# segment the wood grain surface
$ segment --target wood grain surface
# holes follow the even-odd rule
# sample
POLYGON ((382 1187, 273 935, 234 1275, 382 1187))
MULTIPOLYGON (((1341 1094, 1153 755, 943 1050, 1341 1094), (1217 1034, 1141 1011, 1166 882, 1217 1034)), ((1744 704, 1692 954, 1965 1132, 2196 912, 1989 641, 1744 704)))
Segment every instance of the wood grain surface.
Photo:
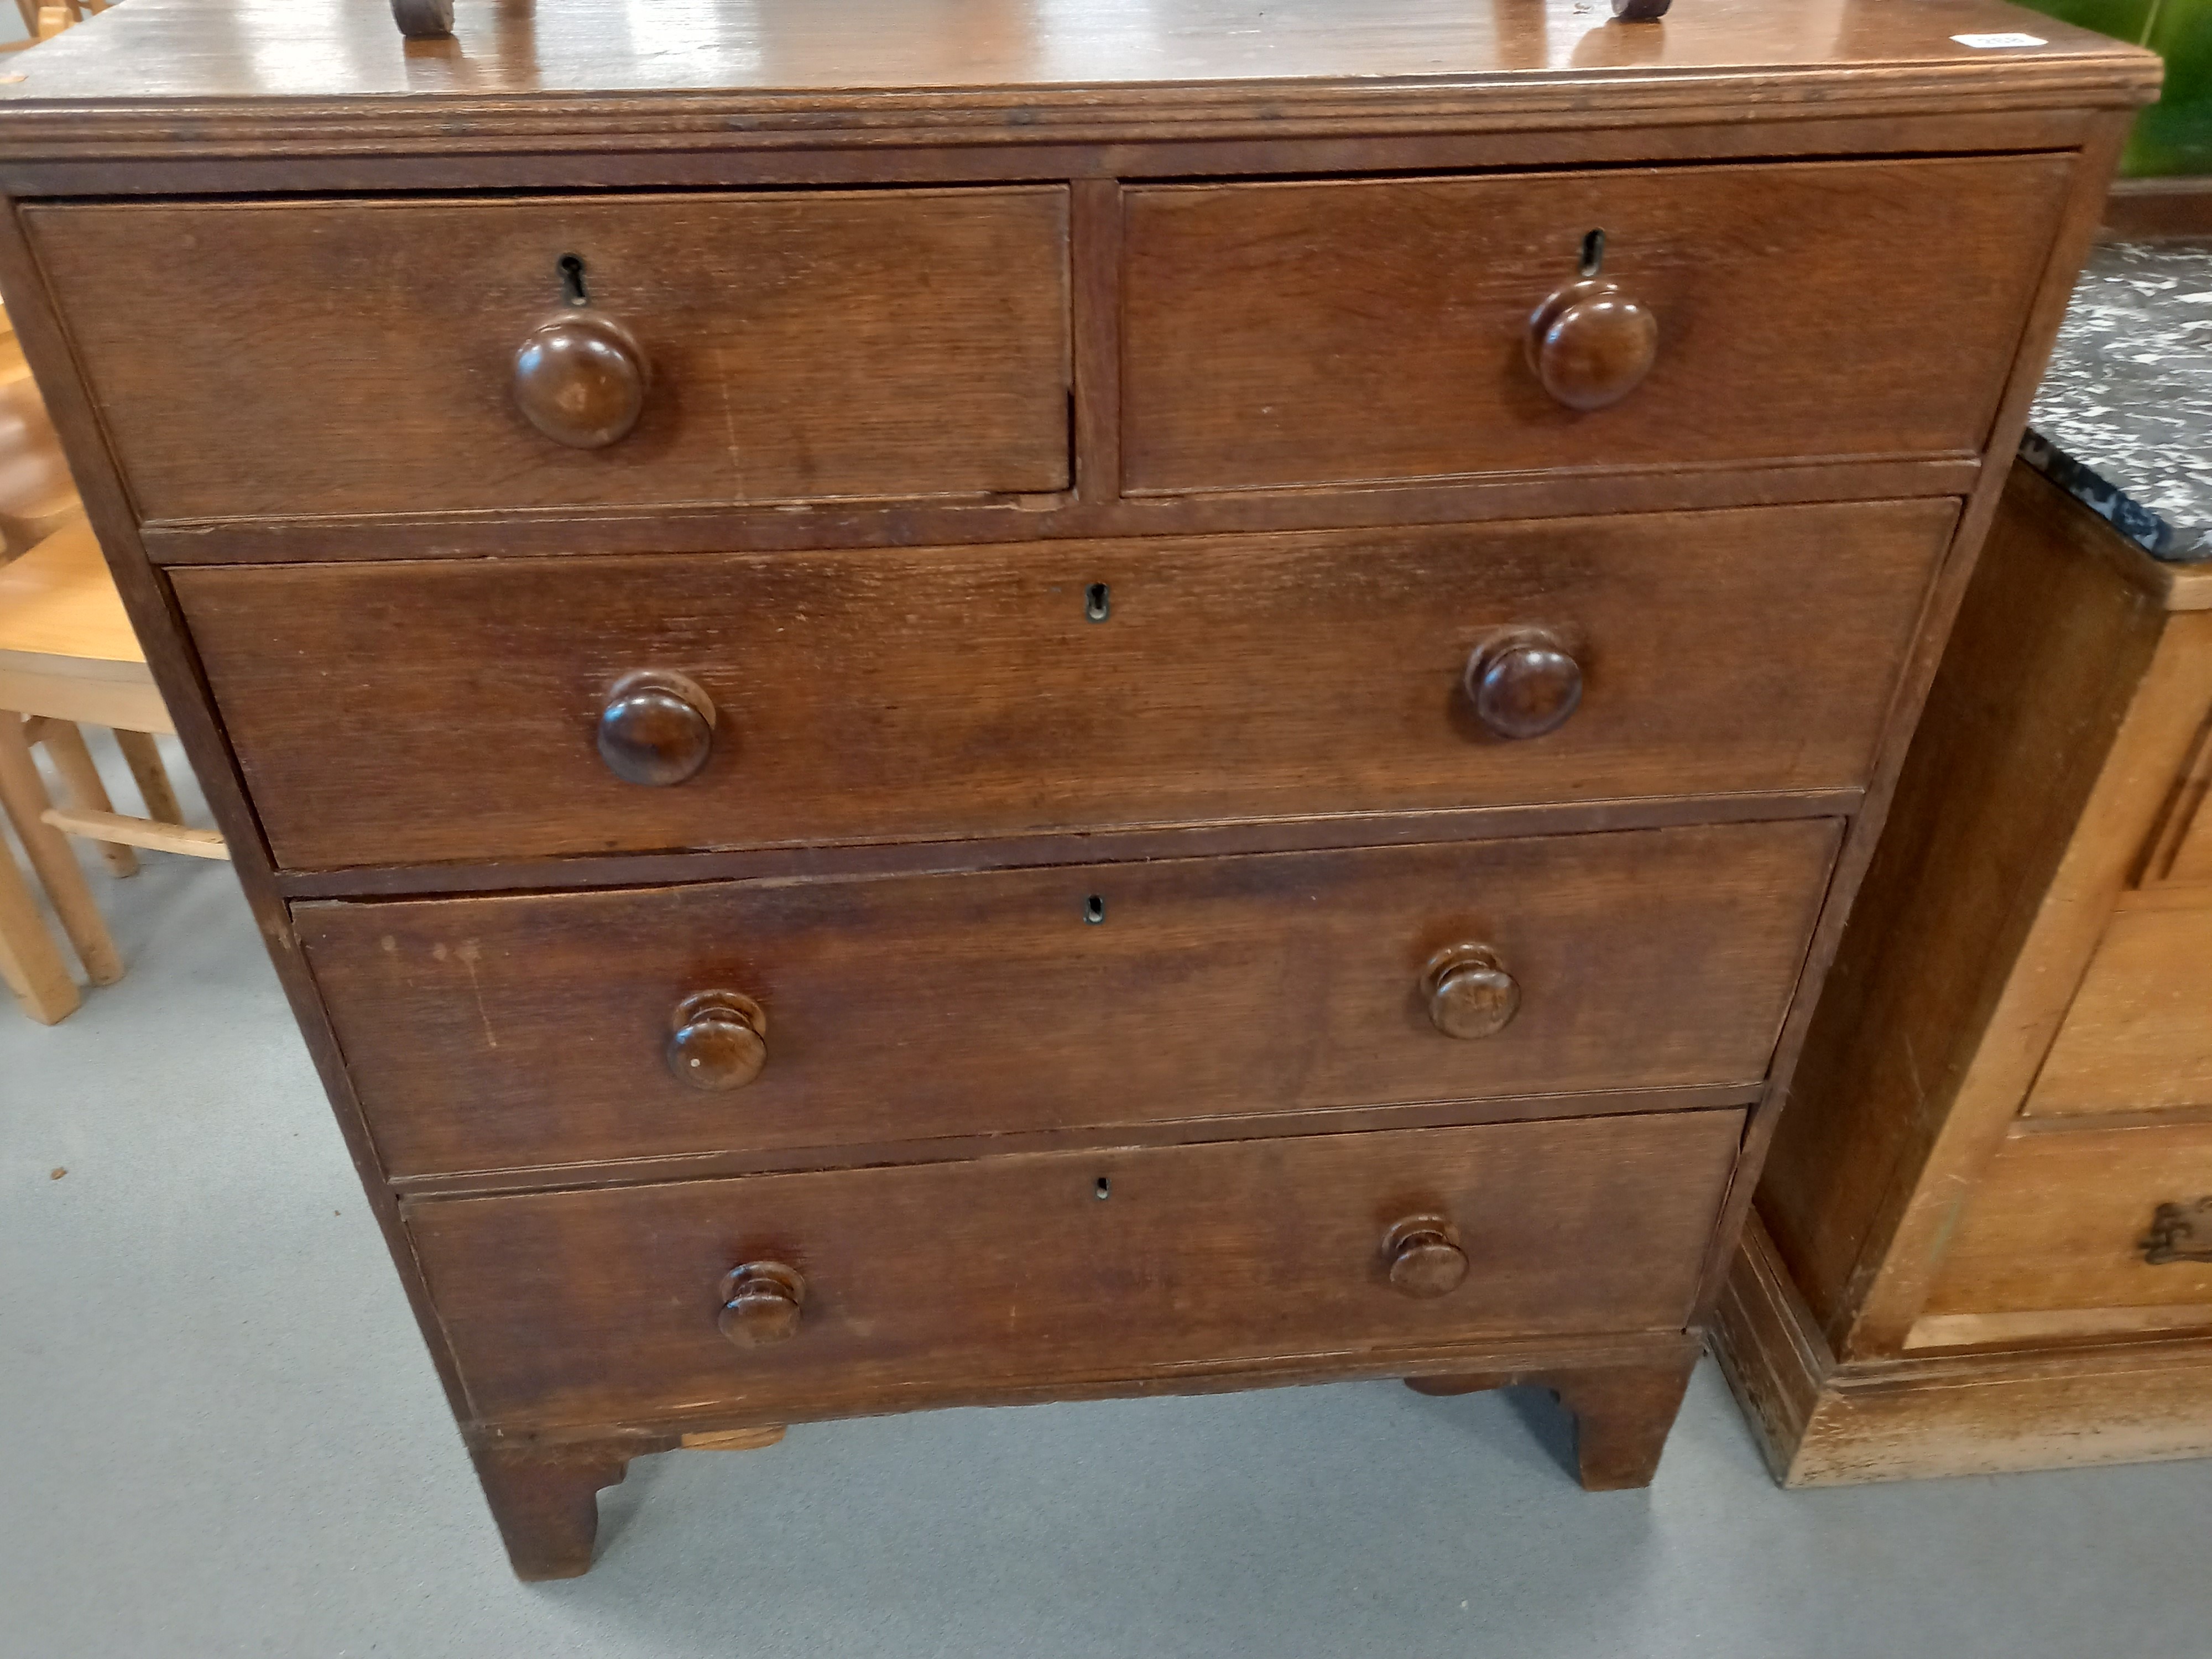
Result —
POLYGON ((1705 0, 1662 25, 1613 26, 1565 0, 1114 3, 1109 0, 528 5, 463 0, 453 41, 407 46, 373 2, 135 0, 12 62, 0 113, 0 274, 128 608, 221 823, 520 1566, 538 1575, 588 1565, 594 1491, 679 1437, 866 1410, 1411 1374, 1554 1379, 1598 1431, 1584 1461, 1605 1485, 1646 1476, 1778 1105, 1824 971, 2130 112, 2154 87, 2152 57, 2051 23, 2035 47, 1978 52, 1950 36, 2018 25, 1995 0, 1705 0), (1659 341, 1651 380, 1559 390, 1626 397, 1566 428, 1519 423, 1498 356, 1464 356, 1462 321, 1499 354, 1593 229, 1659 341), (549 454, 507 401, 515 343, 544 323, 568 252, 647 369, 596 419, 540 428, 606 447, 549 454), (1188 389, 1158 397, 1162 297, 1128 198, 1205 179, 1240 213, 1331 188, 1414 210, 1317 225, 1182 250, 1188 389), (642 669, 696 678, 721 717, 697 776, 665 788, 617 785, 590 736, 614 681, 642 669), (1540 629, 1586 683, 1559 730, 1514 744, 1465 730, 1462 673, 1492 629, 1540 629), (699 991, 758 1002, 764 1068, 713 1097, 670 1076, 671 1018, 699 991), (1231 368, 1255 319, 1329 392, 1337 442, 1276 441, 1231 368), (1522 995, 1492 1036, 1445 1037, 1422 999, 1423 967, 1480 943, 1522 995), (1466 1280, 1422 1299, 1392 1290, 1381 1240, 1407 1221, 1468 1256, 1466 1280), (732 1267, 795 1291, 772 1344, 741 1352, 719 1330, 732 1267), (1718 179, 1751 161, 1766 184, 1677 221, 1644 180, 1718 179), (429 901, 409 882, 510 887, 560 864, 590 892, 429 901), (153 250, 179 275, 136 308, 87 301, 153 250), (744 329, 782 407, 721 402, 744 329), (1504 816, 1548 839, 1438 845, 1425 823, 1496 837, 1504 816), (306 874, 375 902, 288 904, 306 874), (1695 813, 1736 826, 1595 832, 1695 813), (1360 286, 1362 252, 1405 277, 1360 286))
MULTIPOLYGON (((2209 718, 2180 770, 2173 796, 2146 862, 2143 880, 2147 883, 2171 883, 2203 888, 2212 893, 2212 716, 2209 718)), ((2189 648, 2203 649, 2212 646, 2212 630, 2184 622, 2176 625, 2184 631, 2177 642, 2189 648)))
POLYGON ((295 924, 329 1006, 388 1174, 582 1163, 739 1148, 823 1146, 1410 1101, 1757 1080, 1763 1073, 1826 882, 1836 826, 1815 822, 855 881, 738 883, 602 893, 294 907, 295 924), (767 1062, 755 1081, 725 1095, 685 1087, 662 1060, 678 1004, 709 988, 741 993, 765 1010, 767 1062), (1496 1036, 1455 1042, 1432 1024, 1422 975, 1442 948, 1486 944, 1521 985, 1520 1012, 1496 1036))
POLYGON ((2029 1310, 2106 1310, 2179 1304, 2212 1310, 2212 1260, 2147 1263, 2144 1245, 2160 1204, 2191 1205, 2212 1195, 2212 1125, 2195 1123, 2014 1135, 2006 1140, 1965 1206, 1925 1304, 1929 1316, 2005 1313, 2029 1310))
POLYGON ((2156 88, 2156 58, 2047 17, 2033 20, 2039 47, 1980 52, 1952 40, 1960 33, 2018 31, 2021 14, 1996 0, 1701 1, 1652 26, 1610 23, 1604 8, 1564 0, 1487 4, 1451 0, 1292 0, 1260 9, 1247 0, 1187 0, 1134 13, 1111 0, 817 3, 811 0, 670 0, 642 12, 612 0, 531 7, 459 0, 453 40, 404 45, 384 9, 345 0, 137 0, 21 60, 26 80, 0 88, 9 149, 22 155, 286 155, 375 147, 385 155, 449 150, 758 146, 927 139, 1122 141, 1181 133, 1287 137, 1312 131, 1605 125, 1727 110, 1733 120, 2141 103, 2156 88))
POLYGON ((60 205, 27 209, 25 218, 142 515, 155 520, 1055 491, 1069 483, 1066 191, 1032 189, 436 201, 60 205), (653 377, 635 430, 603 449, 574 450, 534 430, 514 404, 514 360, 526 336, 565 309, 560 260, 580 257, 592 310, 617 320, 643 348, 653 377), (163 307, 113 306, 100 296, 149 246, 161 249, 163 307))
MULTIPOLYGON (((1925 1178, 1937 1157, 1977 1170, 2017 1112, 2148 826, 2126 802, 2069 874, 2063 861, 2128 724, 2168 618, 2156 598, 2119 579, 2082 544, 2110 529, 2024 466, 2016 467, 1898 786, 1898 803, 1820 999, 1759 1198, 1775 1247, 1839 1348, 1875 1275, 1932 1266, 1966 1185, 1925 1178), (1894 1251, 1898 1228, 1917 1206, 1929 1255, 1894 1251), (2039 938, 2057 972, 2023 955, 2039 938)), ((2166 795, 2176 747, 2154 734, 2118 763, 2146 820, 2166 795)), ((1917 1291, 1902 1297, 1887 1327, 1899 1341, 1917 1311, 1917 1291)))
POLYGON ((2182 1107, 2212 1107, 2212 889, 2194 896, 2198 902, 2170 908, 2126 910, 2112 916, 2023 1108, 2029 1116, 2134 1112, 2182 1107))
POLYGON ((1845 787, 1862 782, 1955 503, 1942 501, 1505 526, 884 553, 179 570, 175 584, 278 862, 293 869, 844 841, 888 842, 1304 815, 1845 787), (601 761, 592 736, 609 688, 641 668, 678 670, 702 685, 718 709, 712 756, 690 781, 659 789, 622 782, 601 761), (1581 707, 1555 733, 1524 742, 1498 738, 1479 722, 1461 684, 1468 655, 1504 629, 1540 626, 1575 650, 1585 681, 1581 707), (1091 587, 1104 585, 1110 617, 1089 621, 1091 587))
POLYGON ((1840 1366, 1754 1217, 1719 1306, 1713 1346, 1778 1480, 1793 1487, 2203 1456, 2212 1450, 2212 1340, 2134 1335, 2124 1341, 1973 1354, 1935 1354, 1840 1366))
POLYGON ((1413 1360, 1456 1342, 1677 1328, 1688 1311, 1698 1252, 1735 1157, 1741 1112, 1708 1113, 1083 1153, 410 1204, 407 1217, 477 1413, 498 1425, 612 1421, 675 1411, 787 1410, 791 1419, 921 1407, 961 1390, 1096 1377, 1182 1376, 1301 1352, 1351 1361, 1395 1352, 1413 1360), (804 1318, 792 1340, 741 1351, 718 1333, 719 1285, 733 1264, 765 1258, 793 1263, 809 1285, 804 1318), (1449 1296, 1415 1299, 1391 1287, 1381 1243, 1401 1215, 1433 1209, 1451 1217, 1472 1260, 1468 1279, 1449 1296))
POLYGON ((1979 451, 2067 192, 2072 158, 2051 155, 1611 171, 1547 176, 1192 185, 1132 189, 1126 197, 1122 465, 1131 490, 1188 491, 1559 469, 1979 451), (1524 354, 1532 312, 1580 276, 1586 237, 1604 233, 1603 276, 1657 319, 1657 360, 1648 378, 1613 407, 1582 413, 1548 396, 1524 354))

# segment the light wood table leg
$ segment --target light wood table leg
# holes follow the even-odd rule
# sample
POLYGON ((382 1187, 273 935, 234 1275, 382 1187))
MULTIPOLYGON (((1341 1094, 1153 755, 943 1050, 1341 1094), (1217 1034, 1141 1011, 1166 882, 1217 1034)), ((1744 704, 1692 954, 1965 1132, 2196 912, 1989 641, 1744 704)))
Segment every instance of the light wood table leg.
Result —
POLYGON ((113 983, 123 975, 123 963, 66 836, 43 820, 41 814, 51 804, 27 743, 19 715, 0 712, 0 799, 91 981, 97 986, 113 983))
POLYGON ((79 992, 41 916, 33 894, 8 852, 0 848, 0 976, 32 1019, 48 1024, 56 1024, 79 1006, 79 992))
MULTIPOLYGON (((42 739, 67 790, 67 806, 111 813, 113 806, 79 727, 67 721, 49 720, 45 724, 42 739)), ((135 875, 140 868, 137 854, 130 846, 116 842, 95 842, 111 873, 120 878, 135 875)))
POLYGON ((153 734, 118 729, 113 734, 137 787, 149 817, 164 823, 182 823, 183 813, 153 734))

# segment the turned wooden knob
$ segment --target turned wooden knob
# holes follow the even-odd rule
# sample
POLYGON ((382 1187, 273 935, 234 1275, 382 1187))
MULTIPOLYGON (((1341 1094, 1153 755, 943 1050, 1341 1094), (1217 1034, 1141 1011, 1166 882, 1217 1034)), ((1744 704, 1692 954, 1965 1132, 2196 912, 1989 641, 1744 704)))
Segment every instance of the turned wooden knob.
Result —
POLYGON ((1577 711, 1583 690, 1581 665, 1558 641, 1541 633, 1524 632, 1504 635, 1484 644, 1470 655, 1463 674, 1464 690, 1483 725, 1498 737, 1516 740, 1537 738, 1556 730, 1577 711))
POLYGON ((410 38, 438 38, 451 34, 453 13, 453 0, 392 0, 392 13, 401 34, 410 38))
POLYGON ((1491 948, 1479 944, 1462 944, 1440 951, 1429 963, 1422 982, 1432 1023, 1444 1036, 1470 1040, 1495 1036, 1513 1020, 1520 1003, 1520 987, 1491 948))
POLYGON ((580 308, 541 325, 525 338, 514 358, 514 395, 521 412, 540 433, 559 443, 579 448, 599 448, 613 444, 631 431, 640 416, 649 380, 648 366, 641 349, 625 328, 597 313, 580 308))
POLYGON ((1404 1294, 1419 1298, 1442 1297, 1457 1287, 1467 1277, 1468 1260, 1459 1244, 1457 1231, 1447 1217, 1426 1213, 1401 1220, 1386 1233, 1383 1248, 1390 1283, 1404 1294))
POLYGON ((1526 346, 1529 364, 1547 392, 1558 402, 1577 410, 1595 411, 1621 401, 1646 377, 1656 360, 1659 334, 1655 317, 1612 282, 1594 280, 1579 281, 1553 294, 1532 316, 1526 346))
POLYGON ((733 992, 708 991, 687 998, 675 1011, 672 1032, 664 1050, 666 1066, 679 1081, 706 1091, 726 1091, 750 1084, 762 1070, 768 1056, 763 1011, 750 998, 733 992))
POLYGON ((723 1306, 717 1321, 722 1334, 735 1346, 751 1346, 787 1340, 798 1332, 806 1295, 805 1279, 796 1269, 779 1261, 762 1261, 742 1264, 726 1274, 722 1287, 723 1306))
POLYGON ((699 771, 711 753, 716 716, 714 704, 702 688, 682 674, 645 670, 623 678, 611 690, 597 723, 597 747, 605 763, 623 781, 643 786, 666 787, 683 782, 699 771))

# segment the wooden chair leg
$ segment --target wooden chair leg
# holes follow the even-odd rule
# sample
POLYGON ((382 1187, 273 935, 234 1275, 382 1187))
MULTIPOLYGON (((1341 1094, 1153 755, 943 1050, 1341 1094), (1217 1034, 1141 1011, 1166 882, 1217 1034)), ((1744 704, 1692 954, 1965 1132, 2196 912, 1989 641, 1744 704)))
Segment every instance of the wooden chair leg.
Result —
POLYGON ((124 965, 67 838, 40 817, 51 803, 30 750, 19 715, 0 712, 0 799, 92 983, 112 984, 121 978, 124 965))
POLYGON ((113 734, 141 794, 148 817, 164 823, 182 823, 184 816, 154 737, 149 733, 117 730, 113 734))
POLYGON ((674 1448, 673 1438, 657 1442, 599 1443, 550 1448, 472 1449, 471 1456, 517 1577, 526 1582, 580 1577, 590 1569, 597 1532, 599 1490, 622 1482, 632 1456, 674 1448))
POLYGON ((1575 1419, 1578 1475, 1583 1489, 1594 1492, 1636 1488, 1650 1485, 1686 1391, 1696 1358, 1694 1351, 1686 1357, 1644 1365, 1602 1367, 1559 1372, 1461 1375, 1407 1378, 1407 1386, 1425 1395, 1449 1395, 1518 1384, 1548 1388, 1575 1419))
POLYGON ((0 977, 32 1019, 49 1025, 58 1022, 79 1006, 79 992, 40 915, 34 896, 5 848, 0 848, 0 977))
MULTIPOLYGON (((44 723, 42 739, 64 785, 67 798, 64 805, 90 811, 112 813, 113 806, 79 727, 70 722, 51 720, 44 723)), ((120 842, 99 842, 95 843, 111 873, 120 878, 137 874, 140 864, 133 848, 120 842)))

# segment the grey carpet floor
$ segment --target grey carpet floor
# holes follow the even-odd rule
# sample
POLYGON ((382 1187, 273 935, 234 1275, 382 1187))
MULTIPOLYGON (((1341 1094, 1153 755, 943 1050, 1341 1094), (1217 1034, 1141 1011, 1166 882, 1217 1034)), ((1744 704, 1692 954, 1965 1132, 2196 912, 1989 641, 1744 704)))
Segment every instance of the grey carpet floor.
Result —
POLYGON ((583 1580, 529 1587, 513 1581, 319 1091, 228 869, 156 855, 133 881, 94 876, 131 969, 59 1028, 40 1029, 0 1006, 0 1656, 75 1659, 109 1656, 1159 1656, 1842 1659, 2068 1659, 2212 1654, 2212 1463, 2183 1463, 1789 1494, 1773 1488, 1717 1375, 1701 1369, 1656 1485, 1646 1492, 1583 1495, 1564 1469, 1565 1425, 1544 1397, 1514 1393, 1431 1401, 1381 1382, 1178 1400, 957 1412, 799 1428, 772 1450, 651 1457, 605 1498, 600 1564, 583 1580))

